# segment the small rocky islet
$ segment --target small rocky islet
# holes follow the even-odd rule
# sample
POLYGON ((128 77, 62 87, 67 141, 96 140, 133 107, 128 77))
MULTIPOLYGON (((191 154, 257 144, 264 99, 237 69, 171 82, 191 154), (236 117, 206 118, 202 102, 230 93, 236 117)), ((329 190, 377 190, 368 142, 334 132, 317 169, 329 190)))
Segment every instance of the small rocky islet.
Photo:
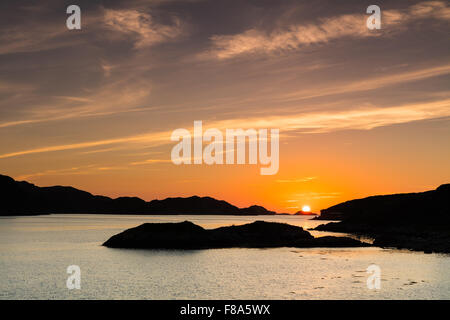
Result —
POLYGON ((113 236, 105 242, 103 246, 114 248, 155 249, 205 249, 238 247, 243 248, 263 248, 286 247, 308 248, 319 247, 363 247, 371 245, 348 237, 336 237, 332 236, 314 237, 307 231, 300 227, 282 223, 259 221, 243 225, 222 227, 214 229, 206 229, 191 222, 185 221, 177 223, 145 223, 139 226, 131 228, 113 236))

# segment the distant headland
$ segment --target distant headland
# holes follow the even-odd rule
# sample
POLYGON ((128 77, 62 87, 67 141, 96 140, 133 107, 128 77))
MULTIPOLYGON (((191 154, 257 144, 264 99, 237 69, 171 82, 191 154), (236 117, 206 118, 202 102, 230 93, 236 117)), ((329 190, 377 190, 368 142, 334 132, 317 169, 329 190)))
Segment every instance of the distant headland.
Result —
POLYGON ((182 214, 209 215, 276 215, 275 211, 270 211, 261 206, 255 205, 245 208, 239 208, 225 201, 212 198, 195 196, 183 198, 179 197, 160 200, 154 200, 147 202, 137 197, 121 197, 114 199, 105 196, 95 195, 72 187, 64 186, 40 187, 24 181, 16 181, 8 176, 0 175, 0 191, 3 200, 0 204, 0 216, 15 215, 27 215, 76 213, 83 214, 163 214, 171 215, 182 214))
POLYGON ((299 210, 301 211, 297 211, 294 215, 298 215, 303 216, 301 215, 310 216, 318 216, 318 214, 316 213, 312 213, 314 212, 299 210))
POLYGON ((450 253, 450 184, 444 184, 434 190, 424 192, 374 196, 345 202, 321 211, 321 215, 313 219, 320 220, 337 220, 341 222, 332 222, 316 227, 315 230, 358 234, 373 238, 375 246, 411 249, 428 253, 434 252, 450 253))

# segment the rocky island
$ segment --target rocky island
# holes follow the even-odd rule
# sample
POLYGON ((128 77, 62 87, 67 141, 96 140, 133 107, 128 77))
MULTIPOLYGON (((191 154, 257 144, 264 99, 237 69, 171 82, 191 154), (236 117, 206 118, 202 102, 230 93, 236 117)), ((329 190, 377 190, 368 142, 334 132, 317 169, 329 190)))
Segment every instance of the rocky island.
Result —
POLYGON ((297 211, 294 215, 298 215, 302 216, 306 215, 307 216, 318 216, 318 214, 316 213, 311 212, 307 211, 299 210, 301 211, 297 211))
POLYGON ((128 229, 108 239, 103 245, 112 248, 157 249, 204 249, 237 247, 254 248, 293 247, 303 248, 320 247, 362 247, 371 245, 346 237, 334 237, 328 236, 315 238, 308 232, 299 227, 282 223, 256 221, 252 223, 236 226, 229 226, 212 229, 205 229, 188 221, 176 223, 146 223, 134 228, 128 229))

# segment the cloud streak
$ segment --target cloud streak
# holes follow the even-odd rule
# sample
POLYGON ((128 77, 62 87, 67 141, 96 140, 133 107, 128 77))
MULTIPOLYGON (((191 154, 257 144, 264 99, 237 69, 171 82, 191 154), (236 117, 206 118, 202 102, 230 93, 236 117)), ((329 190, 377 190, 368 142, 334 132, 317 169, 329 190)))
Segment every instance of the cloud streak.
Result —
POLYGON ((339 197, 342 194, 339 192, 321 192, 323 193, 315 192, 308 192, 310 193, 305 193, 297 194, 296 196, 313 200, 320 199, 330 199, 339 197))
POLYGON ((439 76, 450 74, 450 65, 443 65, 410 71, 363 79, 342 84, 328 85, 327 87, 314 90, 301 90, 280 95, 277 100, 280 101, 293 101, 301 99, 309 99, 321 97, 338 94, 354 93, 359 92, 374 90, 385 87, 417 81, 439 76))
POLYGON ((294 114, 279 116, 251 118, 236 120, 227 120, 216 123, 215 126, 219 128, 245 127, 256 128, 280 128, 280 133, 291 131, 300 131, 304 133, 323 133, 341 130, 369 130, 377 127, 405 123, 422 120, 446 117, 450 117, 450 99, 431 102, 412 104, 390 107, 370 107, 341 111, 330 111, 294 114))
MULTIPOLYGON (((450 99, 425 103, 420 103, 389 107, 371 107, 338 112, 334 111, 293 114, 279 116, 233 119, 204 123, 204 129, 215 128, 222 130, 229 128, 279 128, 281 134, 290 132, 313 133, 324 133, 342 130, 368 130, 379 127, 416 121, 447 117, 450 117, 450 99)), ((147 148, 149 143, 154 146, 168 145, 172 143, 170 139, 171 131, 162 131, 119 138, 44 147, 1 154, 0 159, 47 152, 63 151, 95 147, 115 144, 136 143, 146 143, 147 148)))
POLYGON ((43 106, 38 105, 27 111, 22 115, 22 119, 0 122, 0 128, 12 127, 20 125, 57 121, 80 118, 84 118, 106 116, 123 113, 137 112, 141 112, 158 109, 158 107, 142 107, 146 102, 151 92, 151 82, 146 80, 136 77, 125 77, 117 81, 111 81, 104 84, 93 92, 90 90, 84 93, 84 96, 75 97, 65 96, 57 96, 47 97, 43 106))
MULTIPOLYGON (((329 18, 319 19, 318 23, 292 25, 286 28, 282 28, 267 32, 254 28, 250 29, 238 34, 230 35, 213 35, 210 39, 213 45, 203 56, 221 60, 228 59, 245 54, 252 54, 256 53, 271 54, 298 49, 315 44, 324 44, 333 40, 346 37, 354 39, 372 37, 389 32, 387 28, 400 25, 404 27, 409 23, 421 19, 450 20, 450 7, 443 1, 422 2, 411 6, 406 10, 382 10, 382 30, 370 31, 366 26, 366 21, 369 16, 362 14, 348 14, 329 18)), ((395 28, 401 31, 402 28, 395 28)))
POLYGON ((136 10, 119 10, 105 9, 104 22, 106 26, 116 32, 119 32, 126 36, 134 35, 136 37, 135 48, 142 48, 147 47, 164 42, 171 41, 183 34, 181 20, 176 17, 172 17, 172 24, 170 25, 161 24, 154 21, 154 17, 150 14, 136 10))
POLYGON ((170 136, 171 132, 158 132, 154 133, 124 137, 112 139, 107 139, 94 141, 60 145, 44 147, 40 148, 29 149, 21 151, 9 153, 4 154, 0 155, 0 159, 19 156, 39 153, 80 149, 102 146, 115 144, 128 143, 151 142, 156 146, 157 145, 166 144, 167 141, 170 141, 170 136))

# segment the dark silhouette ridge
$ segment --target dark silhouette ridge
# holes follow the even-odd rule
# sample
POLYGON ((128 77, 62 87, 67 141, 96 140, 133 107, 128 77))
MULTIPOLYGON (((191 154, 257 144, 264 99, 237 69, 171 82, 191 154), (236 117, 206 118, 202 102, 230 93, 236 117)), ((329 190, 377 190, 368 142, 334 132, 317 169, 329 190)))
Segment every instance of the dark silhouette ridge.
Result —
POLYGON ((72 187, 59 186, 47 187, 39 187, 24 181, 16 181, 9 176, 0 175, 0 192, 2 196, 0 206, 0 216, 11 215, 30 215, 60 213, 121 214, 197 214, 202 215, 206 214, 219 215, 272 215, 277 214, 260 206, 253 206, 241 209, 227 202, 209 197, 201 197, 195 196, 184 198, 169 198, 162 200, 153 200, 148 202, 136 197, 121 197, 114 199, 108 197, 95 195, 72 187))
POLYGON ((294 215, 312 215, 316 216, 319 214, 311 212, 307 212, 300 210, 301 211, 297 211, 294 215))
POLYGON ((444 184, 434 190, 418 193, 412 193, 376 196, 344 202, 321 211, 321 216, 314 219, 325 220, 341 220, 341 221, 318 226, 315 230, 352 233, 356 233, 374 238, 374 244, 379 246, 388 247, 404 248, 427 252, 441 252, 450 253, 450 184, 444 184))
POLYGON ((323 237, 315 238, 308 232, 299 227, 282 223, 256 221, 252 223, 236 226, 230 226, 207 230, 188 221, 176 223, 146 223, 134 228, 128 229, 108 239, 103 245, 112 248, 153 249, 202 249, 238 247, 253 248, 284 247, 300 247, 304 248, 317 247, 361 247, 370 245, 351 238, 341 237, 323 237))

